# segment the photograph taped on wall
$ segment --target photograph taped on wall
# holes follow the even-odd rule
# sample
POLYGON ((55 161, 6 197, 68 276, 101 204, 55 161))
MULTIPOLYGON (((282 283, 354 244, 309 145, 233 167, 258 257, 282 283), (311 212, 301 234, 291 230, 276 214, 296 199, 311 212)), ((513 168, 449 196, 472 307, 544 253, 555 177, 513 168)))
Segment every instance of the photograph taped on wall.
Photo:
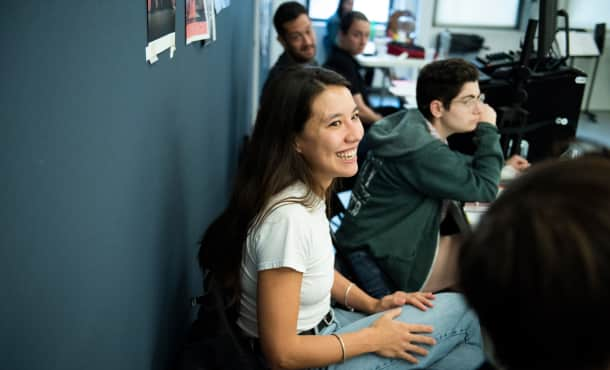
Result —
POLYGON ((158 59, 158 54, 168 49, 170 50, 170 58, 173 58, 175 50, 175 24, 176 0, 147 0, 147 45, 145 49, 146 55, 146 59, 150 64, 155 63, 158 59))
POLYGON ((208 12, 205 0, 185 0, 185 21, 186 43, 188 45, 193 42, 210 38, 210 34, 208 18, 208 12))
POLYGON ((208 19, 208 24, 210 35, 209 41, 215 41, 216 39, 216 15, 215 17, 216 11, 216 6, 215 1, 211 0, 206 0, 205 5, 206 3, 206 7, 208 19))

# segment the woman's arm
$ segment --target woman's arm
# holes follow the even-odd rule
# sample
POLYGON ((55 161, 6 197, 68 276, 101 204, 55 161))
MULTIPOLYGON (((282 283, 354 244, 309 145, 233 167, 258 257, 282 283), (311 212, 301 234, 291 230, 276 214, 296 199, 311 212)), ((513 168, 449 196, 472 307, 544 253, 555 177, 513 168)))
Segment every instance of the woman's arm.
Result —
POLYGON ((407 304, 412 305, 424 311, 429 307, 433 307, 432 301, 434 298, 434 294, 427 292, 420 292, 408 293, 401 291, 397 291, 380 299, 373 298, 357 286, 351 282, 335 269, 333 286, 330 294, 334 300, 347 308, 352 308, 358 311, 370 314, 384 311, 407 304))
POLYGON ((347 308, 352 308, 358 311, 366 313, 374 313, 379 300, 372 297, 351 282, 335 269, 334 276, 334 280, 331 292, 331 295, 334 300, 347 308))
MULTIPOLYGON (((262 350, 267 360, 273 368, 280 368, 287 369, 321 367, 342 361, 342 352, 340 344, 335 336, 325 335, 298 335, 296 331, 302 273, 288 268, 269 269, 258 273, 258 327, 262 350)), ((374 329, 368 328, 355 333, 341 334, 346 347, 352 356, 377 350, 368 338, 375 338, 374 329)))
MULTIPOLYGON (((322 367, 342 361, 343 351, 337 337, 329 335, 298 335, 296 332, 302 274, 289 268, 279 268, 261 271, 258 275, 258 327, 262 350, 273 369, 288 369, 322 367)), ((413 354, 427 355, 427 351, 418 343, 434 344, 433 338, 417 333, 430 333, 433 329, 428 325, 408 324, 393 320, 400 312, 400 307, 387 312, 370 327, 351 333, 340 333, 345 347, 345 357, 349 358, 371 352, 387 357, 401 358, 411 362, 417 362, 413 354)))

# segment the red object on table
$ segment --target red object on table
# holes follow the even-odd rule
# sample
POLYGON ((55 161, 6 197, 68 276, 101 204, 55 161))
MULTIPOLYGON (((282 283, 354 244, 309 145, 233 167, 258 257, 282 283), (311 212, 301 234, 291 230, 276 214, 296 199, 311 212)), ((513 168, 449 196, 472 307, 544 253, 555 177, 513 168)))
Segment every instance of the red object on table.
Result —
POLYGON ((387 53, 394 55, 401 55, 406 52, 409 58, 413 58, 424 59, 425 57, 425 49, 419 46, 411 44, 399 43, 395 42, 391 42, 387 44, 387 53))

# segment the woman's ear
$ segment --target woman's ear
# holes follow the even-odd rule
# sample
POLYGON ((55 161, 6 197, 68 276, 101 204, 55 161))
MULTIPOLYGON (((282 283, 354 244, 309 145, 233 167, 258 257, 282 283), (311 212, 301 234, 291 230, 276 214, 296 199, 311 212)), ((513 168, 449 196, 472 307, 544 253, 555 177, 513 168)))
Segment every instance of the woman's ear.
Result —
POLYGON ((296 138, 293 143, 294 148, 297 153, 302 153, 302 148, 301 150, 300 142, 298 138, 296 138))
POLYGON ((439 100, 436 99, 430 102, 430 111, 432 115, 436 118, 440 118, 443 115, 444 109, 443 103, 439 100))

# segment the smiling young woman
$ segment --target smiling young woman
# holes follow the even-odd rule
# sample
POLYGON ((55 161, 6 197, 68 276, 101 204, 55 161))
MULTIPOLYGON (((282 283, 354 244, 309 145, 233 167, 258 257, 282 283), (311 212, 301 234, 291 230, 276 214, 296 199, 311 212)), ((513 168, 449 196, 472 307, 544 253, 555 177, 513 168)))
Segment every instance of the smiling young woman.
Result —
POLYGON ((269 85, 263 96, 252 136, 227 209, 208 228, 202 241, 199 257, 200 265, 222 282, 239 304, 237 324, 255 349, 271 368, 369 369, 373 368, 400 369, 424 368, 433 363, 436 369, 475 369, 482 361, 481 337, 477 319, 459 295, 398 291, 378 299, 369 296, 334 269, 334 253, 326 211, 327 195, 336 177, 353 175, 357 171, 356 148, 363 135, 363 129, 346 80, 334 72, 319 68, 298 68, 287 70, 269 85), (357 311, 331 307, 331 299, 357 311))
POLYGON ((333 179, 339 177, 349 177, 355 175, 358 169, 356 154, 358 145, 363 135, 363 128, 359 118, 357 107, 349 91, 343 86, 330 86, 314 99, 312 106, 313 114, 306 123, 303 132, 297 135, 295 142, 297 152, 301 154, 311 169, 318 182, 325 188, 329 187, 333 179))

